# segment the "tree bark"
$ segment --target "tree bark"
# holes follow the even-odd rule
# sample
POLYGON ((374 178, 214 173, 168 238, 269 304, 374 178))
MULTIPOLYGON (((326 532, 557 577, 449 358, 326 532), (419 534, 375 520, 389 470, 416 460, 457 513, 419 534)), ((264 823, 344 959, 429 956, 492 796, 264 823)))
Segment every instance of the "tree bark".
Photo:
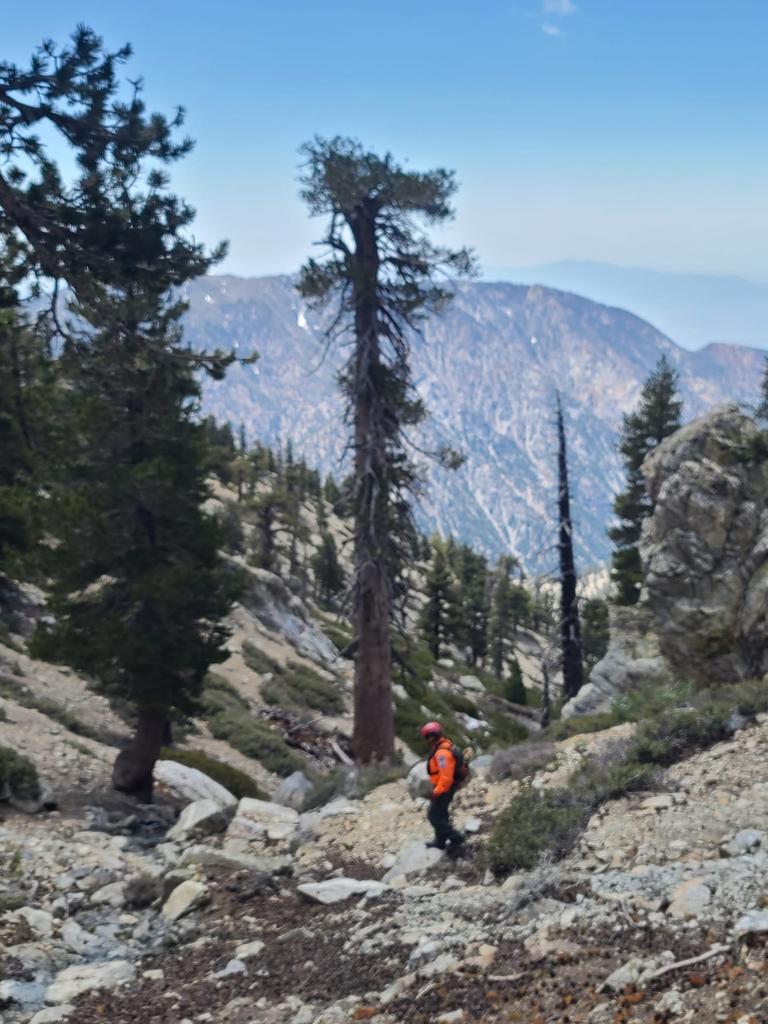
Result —
POLYGON ((558 394, 557 404, 559 491, 559 542, 561 598, 561 629, 563 688, 564 697, 569 700, 579 692, 583 681, 583 673, 579 615, 577 599, 577 580, 573 549, 573 536, 567 466, 566 442, 561 402, 558 394))
POLYGON ((143 803, 151 803, 153 791, 153 770, 161 749, 169 733, 169 726, 166 709, 161 708, 145 707, 140 709, 135 733, 129 746, 118 754, 113 769, 112 778, 114 789, 134 796, 143 803))
POLYGON ((360 273, 355 283, 354 435, 355 471, 357 491, 355 505, 355 561, 356 573, 354 615, 355 633, 358 639, 355 661, 353 746, 356 760, 361 763, 392 761, 394 754, 394 717, 392 701, 390 636, 391 604, 389 552, 390 504, 386 445, 387 429, 377 388, 381 357, 378 324, 378 282, 379 260, 376 235, 375 209, 364 203, 358 206, 350 221, 356 245, 356 260, 360 273))

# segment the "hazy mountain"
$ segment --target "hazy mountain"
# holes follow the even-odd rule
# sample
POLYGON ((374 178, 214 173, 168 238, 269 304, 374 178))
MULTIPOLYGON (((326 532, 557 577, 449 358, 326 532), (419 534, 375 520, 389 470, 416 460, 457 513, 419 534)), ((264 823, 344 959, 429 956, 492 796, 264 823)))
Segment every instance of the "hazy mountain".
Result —
MULTIPOLYGON (((467 464, 455 474, 432 468, 421 510, 423 523, 471 540, 494 552, 508 549, 522 554, 532 569, 554 565, 555 441, 553 414, 556 388, 561 391, 566 411, 579 552, 583 566, 604 560, 610 550, 606 535, 612 493, 623 481, 616 449, 616 433, 622 414, 636 403, 642 382, 663 352, 679 367, 688 416, 724 399, 757 400, 763 353, 729 345, 710 345, 698 352, 686 351, 632 314, 549 288, 465 282, 444 314, 427 323, 424 338, 415 341, 413 365, 418 387, 432 414, 419 443, 449 442, 466 452, 467 464)), ((234 367, 223 382, 206 384, 205 406, 218 417, 246 425, 250 435, 271 443, 292 438, 296 449, 327 470, 338 472, 346 434, 334 378, 341 354, 324 351, 321 327, 303 305, 287 277, 248 279, 213 277, 198 281, 191 289, 186 331, 196 346, 237 345, 240 353, 260 352, 256 366, 234 367)))
POLYGON ((526 284, 538 284, 574 292, 597 301, 630 310, 642 316, 683 346, 695 349, 711 341, 722 341, 768 348, 768 284, 732 276, 700 275, 662 272, 593 262, 563 261, 533 267, 515 268, 486 268, 485 277, 490 280, 503 280, 526 284))

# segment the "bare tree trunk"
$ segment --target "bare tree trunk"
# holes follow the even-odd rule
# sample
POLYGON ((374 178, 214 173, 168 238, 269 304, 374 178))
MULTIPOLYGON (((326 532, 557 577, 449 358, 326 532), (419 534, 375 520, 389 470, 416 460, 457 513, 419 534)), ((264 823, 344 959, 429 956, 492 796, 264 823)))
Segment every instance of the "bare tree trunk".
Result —
POLYGON ((153 770, 161 749, 169 733, 166 709, 149 707, 140 709, 135 733, 130 745, 118 754, 113 769, 112 778, 114 789, 132 795, 142 802, 147 803, 151 802, 153 789, 153 770))
POLYGON ((355 660, 353 744, 356 760, 361 763, 392 760, 394 755, 394 720, 391 686, 390 626, 392 617, 390 579, 390 499, 386 444, 387 428, 378 391, 381 362, 378 317, 378 281, 379 259, 376 236, 375 211, 361 203, 353 227, 357 258, 362 271, 355 285, 355 323, 356 345, 354 364, 354 441, 356 490, 355 513, 355 581, 354 624, 358 643, 355 660))
POLYGON ((563 693, 566 700, 571 698, 579 692, 583 682, 583 671, 579 615, 577 599, 577 580, 573 550, 573 536, 567 468, 566 442, 561 402, 558 394, 557 404, 559 491, 559 536, 561 603, 561 626, 563 693))

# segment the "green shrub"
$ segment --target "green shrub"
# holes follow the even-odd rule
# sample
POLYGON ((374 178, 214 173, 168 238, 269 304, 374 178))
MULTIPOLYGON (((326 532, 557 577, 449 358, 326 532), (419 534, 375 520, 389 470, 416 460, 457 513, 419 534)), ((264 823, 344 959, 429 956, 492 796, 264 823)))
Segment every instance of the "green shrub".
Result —
POLYGON ((25 757, 6 747, 0 747, 0 790, 7 786, 15 797, 26 800, 34 800, 38 798, 41 792, 38 774, 34 764, 25 757))
POLYGON ((261 692, 266 703, 290 709, 307 708, 327 714, 338 714, 344 710, 344 701, 339 682, 335 680, 328 680, 308 667, 291 662, 283 672, 262 685, 261 692))
POLYGON ((582 802, 564 789, 538 790, 528 787, 512 799, 496 820, 487 847, 488 864, 497 875, 535 867, 545 853, 557 860, 571 850, 581 833, 588 818, 587 810, 582 802))
POLYGON ((264 767, 278 775, 285 776, 301 768, 305 762, 291 749, 283 738, 262 721, 254 717, 246 700, 225 680, 213 673, 208 673, 201 700, 201 705, 211 732, 216 738, 224 740, 245 755, 259 761, 264 767))
POLYGON ((170 760, 199 770, 218 783, 239 799, 245 797, 260 799, 268 799, 253 778, 244 772, 201 751, 166 747, 161 750, 160 759, 170 760))
POLYGON ((488 738, 489 745, 494 746, 499 745, 503 746, 523 742, 529 739, 530 733, 520 722, 504 711, 487 711, 484 717, 490 727, 490 734, 488 738))
POLYGON ((139 874, 129 879, 125 885, 124 905, 130 909, 145 909, 161 898, 163 891, 162 879, 146 874, 139 874))
POLYGON ((461 692, 448 691, 442 695, 446 703, 455 711, 467 714, 477 719, 480 714, 477 705, 470 699, 461 692))
POLYGON ((345 651, 351 643, 353 638, 351 634, 340 627, 334 624, 323 622, 321 628, 323 632, 339 653, 345 651))
POLYGON ((242 655, 245 662, 248 667, 258 674, 263 675, 270 673, 279 674, 283 673, 283 666, 276 661, 259 648, 249 641, 245 641, 242 645, 242 655))
POLYGON ((577 735, 588 734, 603 731, 613 727, 627 720, 615 711, 577 716, 552 722, 544 731, 545 735, 554 741, 561 741, 577 735))
POLYGON ((209 717, 208 724, 214 737, 225 741, 245 755, 259 761, 265 768, 283 777, 303 768, 304 760, 291 749, 283 738, 264 723, 239 711, 222 710, 209 717))
POLYGON ((729 714, 728 707, 718 703, 698 710, 669 712, 666 716, 643 724, 639 728, 629 754, 632 759, 641 764, 652 764, 668 766, 682 759, 696 750, 705 748, 729 737, 730 733, 727 721, 729 714))

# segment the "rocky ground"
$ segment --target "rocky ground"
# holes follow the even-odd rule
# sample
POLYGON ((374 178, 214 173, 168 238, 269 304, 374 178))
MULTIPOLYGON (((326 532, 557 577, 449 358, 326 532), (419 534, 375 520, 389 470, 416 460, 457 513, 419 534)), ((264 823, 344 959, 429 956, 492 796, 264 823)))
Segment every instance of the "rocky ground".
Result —
MULTIPOLYGON (((303 814, 272 802, 230 799, 209 785, 195 795, 198 778, 176 765, 175 787, 159 786, 156 806, 139 808, 114 797, 96 781, 88 797, 65 797, 56 813, 32 816, 8 812, 0 825, 0 999, 6 1024, 53 1021, 281 1024, 524 1022, 754 1024, 768 1020, 768 778, 768 722, 761 723, 669 770, 658 792, 612 802, 594 817, 578 848, 565 861, 498 881, 487 875, 482 862, 483 835, 519 782, 490 783, 482 770, 457 800, 457 818, 472 833, 470 858, 453 862, 426 848, 423 808, 400 782, 381 787, 362 800, 340 800, 303 814)), ((537 786, 558 783, 583 757, 615 738, 615 732, 560 743, 555 766, 535 776, 537 786)))

